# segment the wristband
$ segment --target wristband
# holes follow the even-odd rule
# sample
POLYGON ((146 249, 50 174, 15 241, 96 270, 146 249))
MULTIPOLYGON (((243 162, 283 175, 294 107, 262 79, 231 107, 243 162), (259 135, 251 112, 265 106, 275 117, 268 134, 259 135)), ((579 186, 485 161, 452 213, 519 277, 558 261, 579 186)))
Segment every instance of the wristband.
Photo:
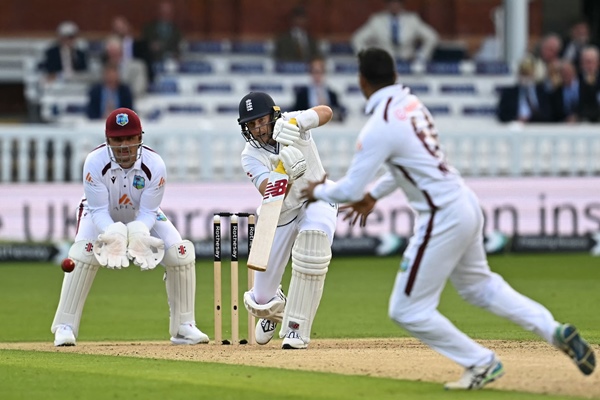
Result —
POLYGON ((304 111, 295 117, 296 118, 296 122, 299 128, 303 131, 305 131, 319 127, 319 116, 317 112, 312 109, 308 110, 304 111))

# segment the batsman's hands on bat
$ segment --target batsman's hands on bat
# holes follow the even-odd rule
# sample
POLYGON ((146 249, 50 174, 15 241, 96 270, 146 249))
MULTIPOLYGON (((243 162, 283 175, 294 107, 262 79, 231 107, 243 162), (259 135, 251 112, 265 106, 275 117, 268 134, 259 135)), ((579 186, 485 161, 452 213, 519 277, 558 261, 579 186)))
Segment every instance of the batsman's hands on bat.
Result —
POLYGON ((269 158, 275 167, 281 161, 289 178, 289 183, 303 176, 307 168, 307 164, 304 156, 300 150, 291 146, 287 146, 280 149, 279 155, 273 155, 269 158))
POLYGON ((116 268, 118 269, 129 266, 129 261, 127 257, 127 226, 121 222, 117 222, 108 226, 104 232, 100 234, 94 244, 94 254, 97 260, 101 265, 112 269, 116 268))
POLYGON ((325 183, 327 177, 325 174, 322 179, 319 181, 309 181, 306 187, 303 188, 300 193, 301 199, 306 201, 310 203, 315 201, 317 200, 314 196, 314 190, 316 186, 320 185, 325 183))
POLYGON ((281 118, 278 118, 274 126, 273 133, 273 139, 279 143, 286 146, 291 146, 299 139, 300 135, 300 128, 292 121, 285 121, 281 118))
POLYGON ((366 222, 368 217, 373 210, 377 200, 368 193, 367 192, 360 201, 340 206, 339 211, 347 211, 343 219, 344 220, 350 220, 350 225, 355 225, 356 221, 360 218, 360 226, 362 227, 366 226, 366 222))
POLYGON ((143 270, 149 270, 154 269, 164 256, 164 243, 161 239, 151 236, 149 230, 143 222, 139 221, 134 221, 127 224, 128 234, 128 238, 127 257, 143 270))

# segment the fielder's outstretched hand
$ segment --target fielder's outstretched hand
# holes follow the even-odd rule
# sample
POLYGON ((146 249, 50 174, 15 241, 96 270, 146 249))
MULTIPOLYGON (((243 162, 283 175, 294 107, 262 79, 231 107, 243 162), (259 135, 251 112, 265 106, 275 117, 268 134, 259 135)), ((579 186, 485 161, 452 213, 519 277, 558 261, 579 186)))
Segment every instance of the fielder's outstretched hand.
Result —
POLYGON ((118 269, 129 266, 129 261, 126 254, 127 246, 127 227, 121 222, 110 224, 103 233, 99 235, 94 244, 94 255, 100 264, 108 268, 116 268, 118 269))
POLYGON ((375 205, 377 200, 372 197, 368 192, 360 201, 340 206, 339 211, 347 211, 345 216, 344 216, 343 220, 350 220, 350 225, 354 225, 360 217, 360 226, 365 227, 368 216, 372 211, 375 205))
POLYGON ((128 238, 127 257, 143 270, 149 270, 154 269, 164 256, 164 243, 161 239, 151 236, 148 229, 144 223, 140 221, 134 221, 127 224, 128 234, 128 238))
POLYGON ((322 179, 319 181, 309 181, 306 187, 302 189, 300 193, 301 199, 306 201, 310 203, 315 201, 317 200, 314 196, 314 191, 315 187, 326 182, 327 175, 324 175, 322 179))

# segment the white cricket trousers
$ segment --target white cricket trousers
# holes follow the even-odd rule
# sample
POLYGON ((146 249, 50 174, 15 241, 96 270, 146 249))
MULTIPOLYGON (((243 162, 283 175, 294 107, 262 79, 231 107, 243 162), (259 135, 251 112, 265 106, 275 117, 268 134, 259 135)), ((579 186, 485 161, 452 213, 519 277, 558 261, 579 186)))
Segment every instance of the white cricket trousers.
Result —
POLYGON ((296 218, 288 224, 280 226, 276 229, 272 248, 266 272, 256 272, 253 292, 255 299, 258 304, 266 304, 274 297, 280 284, 287 265, 290 259, 293 246, 299 232, 309 230, 316 230, 324 232, 328 237, 330 245, 332 243, 336 227, 338 207, 334 204, 330 204, 322 201, 318 201, 304 205, 296 218))
POLYGON ((553 333, 558 325, 551 314, 545 307, 515 291, 501 276, 491 271, 488 264, 483 242, 483 216, 477 197, 466 187, 460 197, 451 204, 434 211, 420 213, 415 223, 415 232, 404 254, 389 303, 389 315, 391 319, 436 351, 466 368, 488 364, 494 356, 493 351, 482 346, 463 333, 437 310, 441 295, 448 278, 465 301, 508 319, 537 334, 552 344, 553 333))

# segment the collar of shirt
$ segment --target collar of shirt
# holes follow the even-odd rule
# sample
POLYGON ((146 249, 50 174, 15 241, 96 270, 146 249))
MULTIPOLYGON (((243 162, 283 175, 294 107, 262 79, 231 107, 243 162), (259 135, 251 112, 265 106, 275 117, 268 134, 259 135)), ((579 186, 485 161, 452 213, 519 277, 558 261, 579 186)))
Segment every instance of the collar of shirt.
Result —
POLYGON ((394 96, 406 97, 410 93, 409 89, 404 87, 400 84, 396 84, 387 86, 378 90, 371 95, 366 104, 365 109, 365 114, 371 114, 380 102, 384 99, 394 96))

